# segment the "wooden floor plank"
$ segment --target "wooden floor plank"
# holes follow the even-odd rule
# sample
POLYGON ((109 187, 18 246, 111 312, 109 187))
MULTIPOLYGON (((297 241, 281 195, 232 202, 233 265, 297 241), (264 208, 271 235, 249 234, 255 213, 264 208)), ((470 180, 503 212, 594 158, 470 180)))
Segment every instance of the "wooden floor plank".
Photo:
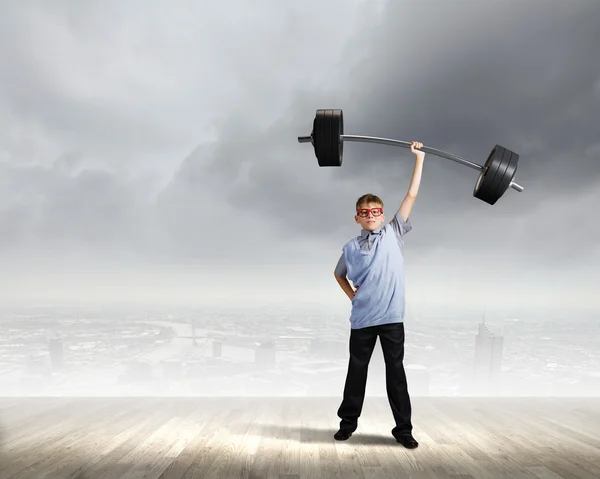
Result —
MULTIPOLYGON (((118 420, 114 417, 110 418, 109 426, 99 434, 98 430, 94 427, 91 434, 98 436, 92 454, 82 455, 81 461, 72 461, 71 465, 67 461, 74 456, 68 455, 65 459, 65 466, 70 469, 66 470, 55 469, 57 474, 63 473, 62 479, 83 479, 101 474, 106 466, 112 464, 118 460, 119 447, 123 445, 127 440, 137 436, 143 426, 152 422, 153 417, 157 418, 162 404, 155 401, 154 405, 149 401, 142 407, 127 407, 126 403, 120 402, 124 414, 123 419, 118 420)), ((82 452, 86 450, 81 447, 82 452)))
POLYGON ((0 479, 141 479, 236 478, 411 479, 575 479, 600 478, 600 438, 592 426, 600 422, 600 398, 561 399, 557 398, 413 398, 413 432, 420 444, 420 448, 408 450, 397 444, 391 434, 393 419, 387 398, 367 398, 357 431, 348 441, 334 441, 333 436, 339 425, 338 398, 0 398, 0 479))
POLYGON ((103 413, 115 408, 115 404, 108 402, 99 402, 85 402, 78 408, 71 410, 70 405, 58 411, 52 410, 48 417, 40 421, 32 420, 22 425, 20 430, 8 429, 8 438, 2 449, 3 455, 15 457, 9 461, 0 461, 0 478, 26 477, 36 471, 43 469, 44 465, 57 459, 61 456, 56 453, 56 449, 62 446, 67 446, 95 422, 105 420, 103 413))

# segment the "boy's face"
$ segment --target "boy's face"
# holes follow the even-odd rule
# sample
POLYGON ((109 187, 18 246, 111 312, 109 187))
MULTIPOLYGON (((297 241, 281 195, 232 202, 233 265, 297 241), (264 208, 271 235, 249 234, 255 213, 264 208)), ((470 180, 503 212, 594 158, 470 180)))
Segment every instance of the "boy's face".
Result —
POLYGON ((361 225, 364 230, 373 231, 381 227, 385 219, 382 206, 381 204, 373 203, 366 204, 362 204, 357 211, 355 218, 356 223, 361 225))

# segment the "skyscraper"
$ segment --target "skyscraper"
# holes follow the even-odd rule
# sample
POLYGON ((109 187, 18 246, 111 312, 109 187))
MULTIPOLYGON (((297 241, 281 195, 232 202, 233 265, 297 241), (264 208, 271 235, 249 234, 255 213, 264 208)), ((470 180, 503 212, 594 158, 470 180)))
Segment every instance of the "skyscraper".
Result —
POLYGON ((475 342, 475 349, 473 373, 473 386, 475 391, 480 393, 491 392, 500 377, 503 346, 503 336, 493 334, 485 324, 484 319, 479 325, 479 330, 475 342))

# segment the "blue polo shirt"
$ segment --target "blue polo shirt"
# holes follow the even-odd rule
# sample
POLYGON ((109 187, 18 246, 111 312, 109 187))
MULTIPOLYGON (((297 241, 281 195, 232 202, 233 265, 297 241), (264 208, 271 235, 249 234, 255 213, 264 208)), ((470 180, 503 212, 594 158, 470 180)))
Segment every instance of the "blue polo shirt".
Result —
POLYGON ((345 244, 335 270, 337 277, 346 277, 356 286, 360 287, 353 299, 350 320, 352 330, 404 321, 405 307, 405 286, 403 248, 405 234, 412 230, 410 219, 404 220, 397 211, 391 221, 386 225, 372 232, 361 230, 361 234, 345 244))

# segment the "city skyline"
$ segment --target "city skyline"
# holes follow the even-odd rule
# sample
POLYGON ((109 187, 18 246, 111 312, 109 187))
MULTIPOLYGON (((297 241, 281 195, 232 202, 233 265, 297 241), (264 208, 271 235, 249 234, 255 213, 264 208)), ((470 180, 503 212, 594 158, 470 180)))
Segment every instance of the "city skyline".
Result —
MULTIPOLYGON (((0 381, 4 395, 80 395, 255 396, 299 396, 340 395, 347 362, 348 330, 340 315, 309 308, 302 312, 274 307, 271 311, 251 310, 243 317, 235 307, 228 313, 212 309, 180 311, 123 311, 77 308, 54 310, 43 309, 36 314, 22 309, 4 310, 0 325, 0 381)), ((442 396, 457 397, 480 396, 600 396, 600 363, 594 354, 598 348, 596 323, 569 318, 541 321, 471 313, 456 316, 428 315, 407 318, 405 366, 414 397, 442 396), (500 345, 493 354, 487 338, 496 338, 500 345)), ((367 395, 385 396, 384 363, 378 343, 371 361, 367 395)))

